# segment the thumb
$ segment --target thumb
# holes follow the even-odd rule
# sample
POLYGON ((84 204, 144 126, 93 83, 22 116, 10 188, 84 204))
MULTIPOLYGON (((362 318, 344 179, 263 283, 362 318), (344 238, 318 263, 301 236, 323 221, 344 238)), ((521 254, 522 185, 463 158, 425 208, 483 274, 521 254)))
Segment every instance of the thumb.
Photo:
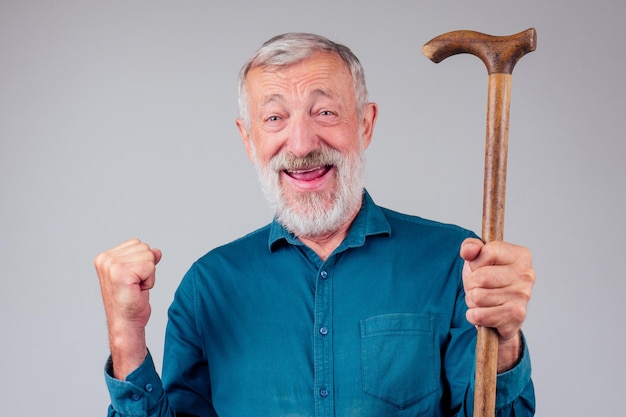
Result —
POLYGON ((468 262, 472 262, 477 258, 481 251, 484 245, 482 241, 476 238, 466 238, 462 243, 460 249, 460 254, 461 258, 468 262))
POLYGON ((150 251, 153 253, 154 257, 154 261, 155 265, 159 263, 162 257, 162 253, 160 249, 155 248, 151 248, 150 251))

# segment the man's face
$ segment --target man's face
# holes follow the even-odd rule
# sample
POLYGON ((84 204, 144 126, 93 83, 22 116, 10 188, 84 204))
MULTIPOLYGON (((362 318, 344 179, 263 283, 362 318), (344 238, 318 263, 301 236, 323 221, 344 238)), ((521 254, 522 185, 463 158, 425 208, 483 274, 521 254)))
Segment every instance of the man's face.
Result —
POLYGON ((300 227, 287 224, 295 233, 314 234, 329 232, 340 223, 351 219, 360 206, 362 187, 362 152, 369 144, 376 116, 376 106, 372 103, 368 104, 360 117, 357 111, 351 74, 341 59, 334 54, 318 52, 305 60, 285 68, 254 68, 248 73, 246 81, 250 121, 246 127, 241 119, 237 123, 250 159, 257 165, 264 188, 274 205, 280 218, 284 210, 314 222, 334 211, 333 220, 320 228, 300 227))

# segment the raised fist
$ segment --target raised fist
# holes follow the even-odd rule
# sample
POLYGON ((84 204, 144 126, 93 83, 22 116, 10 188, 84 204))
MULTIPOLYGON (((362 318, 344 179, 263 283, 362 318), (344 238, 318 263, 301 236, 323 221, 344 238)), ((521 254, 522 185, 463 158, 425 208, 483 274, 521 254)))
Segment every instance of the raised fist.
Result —
POLYGON ((149 290, 154 286, 156 265, 160 260, 162 255, 159 249, 153 248, 138 239, 131 239, 109 250, 103 252, 96 256, 94 262, 99 279, 108 325, 109 337, 114 368, 115 376, 121 379, 141 364, 147 353, 145 338, 145 328, 150 317, 151 309, 149 302, 149 290))

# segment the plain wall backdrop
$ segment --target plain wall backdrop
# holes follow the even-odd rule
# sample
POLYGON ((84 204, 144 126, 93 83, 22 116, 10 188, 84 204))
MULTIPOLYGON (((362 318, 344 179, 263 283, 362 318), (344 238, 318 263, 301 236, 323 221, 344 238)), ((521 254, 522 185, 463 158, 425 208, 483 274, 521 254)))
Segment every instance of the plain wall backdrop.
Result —
POLYGON ((432 37, 451 30, 470 29, 497 35, 513 34, 534 26, 538 32, 538 49, 518 62, 513 75, 505 239, 532 248, 538 277, 525 328, 531 351, 539 417, 622 415, 626 368, 623 295, 626 290, 624 277, 625 191, 626 2, 622 0, 434 1, 401 0, 239 1, 0 1, 0 414, 8 416, 105 416, 108 400, 102 370, 108 353, 106 326, 93 260, 97 253, 131 237, 139 237, 164 251, 152 297, 153 313, 148 330, 149 345, 159 365, 161 361, 166 311, 179 280, 193 261, 208 251, 272 220, 236 129, 236 76, 241 65, 268 37, 288 31, 311 31, 349 45, 365 66, 371 100, 379 103, 381 113, 368 154, 367 187, 379 205, 480 230, 487 77, 485 66, 475 57, 462 54, 435 65, 421 54, 421 46, 432 37))

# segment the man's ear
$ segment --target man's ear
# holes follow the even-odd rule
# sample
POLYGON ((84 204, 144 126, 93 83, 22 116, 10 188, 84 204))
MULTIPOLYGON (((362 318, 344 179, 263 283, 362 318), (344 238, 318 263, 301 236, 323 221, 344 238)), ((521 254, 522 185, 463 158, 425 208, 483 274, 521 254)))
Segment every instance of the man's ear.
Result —
POLYGON ((243 119, 237 117, 236 124, 238 129, 244 145, 249 159, 254 165, 255 161, 253 149, 253 146, 251 142, 251 137, 249 132, 243 119))
POLYGON ((371 141, 373 134, 374 129, 378 114, 378 108, 376 103, 372 102, 367 103, 363 110, 361 125, 362 133, 362 142, 363 150, 367 149, 371 141))

